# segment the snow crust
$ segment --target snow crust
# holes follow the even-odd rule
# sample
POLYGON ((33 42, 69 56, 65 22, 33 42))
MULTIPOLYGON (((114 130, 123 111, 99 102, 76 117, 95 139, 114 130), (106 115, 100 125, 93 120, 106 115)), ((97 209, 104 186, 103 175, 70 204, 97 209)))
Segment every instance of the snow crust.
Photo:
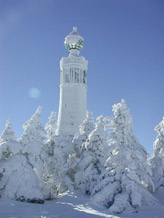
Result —
POLYGON ((139 213, 129 214, 123 214, 115 215, 111 213, 105 208, 92 203, 89 198, 78 193, 69 193, 56 200, 50 201, 46 201, 45 204, 33 204, 17 202, 12 200, 4 199, 0 199, 0 218, 23 218, 58 218, 56 217, 65 218, 94 218, 163 218, 164 210, 164 188, 159 191, 154 195, 161 200, 161 204, 157 206, 147 207, 141 207, 139 213))

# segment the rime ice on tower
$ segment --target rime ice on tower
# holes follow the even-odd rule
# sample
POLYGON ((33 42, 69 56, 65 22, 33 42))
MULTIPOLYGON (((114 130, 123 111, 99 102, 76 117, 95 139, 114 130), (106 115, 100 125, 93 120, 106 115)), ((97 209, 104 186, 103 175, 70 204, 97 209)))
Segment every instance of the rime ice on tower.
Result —
POLYGON ((76 27, 73 27, 73 31, 66 37, 64 42, 65 46, 69 53, 69 57, 62 57, 60 64, 60 76, 61 74, 60 83, 60 98, 59 105, 58 124, 57 135, 61 135, 69 138, 74 136, 79 130, 79 126, 83 121, 85 119, 87 106, 87 93, 86 76, 88 61, 83 57, 79 55, 80 51, 83 47, 83 39, 78 33, 76 27))

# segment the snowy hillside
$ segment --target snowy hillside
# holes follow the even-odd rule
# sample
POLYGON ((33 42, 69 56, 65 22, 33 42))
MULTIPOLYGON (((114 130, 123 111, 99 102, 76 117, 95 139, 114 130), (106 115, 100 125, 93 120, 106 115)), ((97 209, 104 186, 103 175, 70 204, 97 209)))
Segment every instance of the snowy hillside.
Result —
POLYGON ((4 199, 0 199, 0 218, 78 218, 101 218, 105 217, 112 218, 164 218, 164 188, 160 188, 154 195, 160 200, 161 205, 156 206, 152 207, 144 207, 140 209, 139 213, 131 214, 112 215, 106 208, 93 204, 86 196, 82 197, 83 196, 77 197, 78 194, 67 194, 59 199, 55 201, 46 201, 45 204, 35 204, 20 202, 4 199))

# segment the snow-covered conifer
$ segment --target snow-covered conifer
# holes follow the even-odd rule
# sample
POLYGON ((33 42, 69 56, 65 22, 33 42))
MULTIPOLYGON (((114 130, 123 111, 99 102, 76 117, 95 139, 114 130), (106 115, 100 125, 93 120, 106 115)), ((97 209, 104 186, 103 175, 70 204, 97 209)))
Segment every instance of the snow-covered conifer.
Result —
POLYGON ((105 163, 105 167, 92 190, 91 194, 96 202, 109 207, 109 211, 116 213, 120 213, 128 209, 133 210, 144 204, 151 204, 156 203, 156 201, 150 192, 154 190, 154 185, 152 179, 152 171, 150 166, 148 165, 147 160, 148 155, 143 147, 139 143, 133 133, 133 123, 131 115, 129 110, 124 100, 122 100, 121 103, 115 104, 113 107, 114 117, 111 118, 111 122, 108 127, 112 129, 109 133, 110 139, 110 153, 105 163))
POLYGON ((40 122, 41 116, 40 118, 41 106, 39 106, 36 111, 33 115, 28 121, 24 123, 23 127, 24 131, 23 135, 21 137, 20 141, 25 145, 32 142, 32 143, 35 142, 40 143, 40 145, 42 145, 45 138, 46 133, 44 128, 40 122))
POLYGON ((157 134, 158 134, 154 143, 154 148, 153 157, 151 161, 152 163, 154 179, 155 188, 157 189, 161 186, 164 186, 164 116, 163 119, 155 128, 156 132, 157 130, 157 134))
POLYGON ((62 165, 60 161, 60 153, 58 152, 57 143, 56 129, 57 129, 56 113, 55 112, 51 112, 51 114, 47 123, 45 127, 45 130, 47 130, 47 140, 43 147, 43 152, 45 152, 46 156, 46 162, 44 162, 44 170, 42 176, 43 181, 42 182, 42 188, 46 199, 52 199, 56 197, 59 192, 59 176, 59 172, 62 165))
POLYGON ((39 187, 39 181, 33 169, 29 163, 27 162, 27 158, 23 155, 19 154, 15 154, 17 155, 11 156, 7 159, 3 160, 0 161, 1 168, 0 171, 1 176, 0 179, 0 194, 2 198, 9 198, 15 200, 32 202, 33 203, 42 203, 44 202, 44 198, 42 193, 39 187))
POLYGON ((48 117, 49 120, 46 125, 45 128, 47 131, 47 135, 48 139, 53 138, 56 136, 57 123, 56 118, 56 112, 51 112, 51 114, 49 118, 48 117))
POLYGON ((123 100, 122 98, 121 103, 115 104, 113 105, 113 109, 114 117, 110 117, 110 122, 109 127, 112 131, 109 132, 109 139, 110 139, 112 143, 120 145, 123 144, 133 144, 132 141, 136 142, 135 141, 136 139, 133 135, 133 122, 132 117, 128 108, 126 104, 124 98, 123 100))
POLYGON ((55 112, 51 112, 51 114, 49 118, 48 118, 49 120, 46 125, 45 128, 46 131, 47 129, 47 142, 46 142, 44 147, 45 151, 46 152, 48 156, 52 156, 54 154, 54 150, 56 139, 55 141, 56 137, 56 131, 57 127, 56 114, 55 112))
POLYGON ((83 122, 79 127, 79 131, 74 137, 72 143, 73 141, 73 146, 76 153, 77 157, 81 157, 80 156, 82 150, 83 144, 84 143, 86 142, 88 137, 92 130, 93 131, 95 127, 94 119, 92 115, 92 112, 87 111, 86 116, 86 117, 83 122))
POLYGON ((15 154, 20 152, 21 149, 20 144, 17 139, 15 134, 13 130, 11 122, 8 120, 6 123, 6 127, 3 132, 0 138, 0 159, 8 158, 9 157, 15 154))
POLYGON ((46 160, 44 163, 44 167, 42 173, 42 182, 41 184, 45 199, 52 199, 57 197, 57 195, 61 193, 63 189, 62 186, 64 179, 65 174, 63 173, 64 171, 64 165, 62 153, 62 148, 58 147, 55 143, 54 139, 51 139, 51 141, 48 141, 45 145, 45 147, 47 143, 51 143, 53 150, 52 149, 53 153, 52 152, 48 152, 48 154, 46 149, 46 160), (54 144, 54 145, 52 144, 53 142, 54 144))
POLYGON ((68 177, 74 182, 74 178, 76 173, 77 173, 78 167, 78 163, 80 159, 80 157, 82 153, 85 149, 83 146, 84 144, 87 140, 90 133, 94 130, 95 126, 94 119, 92 115, 92 112, 87 111, 86 113, 86 117, 83 122, 79 127, 79 131, 74 137, 72 141, 73 147, 73 153, 69 155, 67 162, 68 169, 67 172, 68 177))
POLYGON ((87 140, 83 145, 83 151, 79 160, 78 167, 78 171, 75 176, 75 186, 78 190, 79 189, 85 193, 90 194, 93 187, 99 174, 100 174, 103 167, 105 154, 105 150, 107 146, 106 138, 105 123, 104 119, 105 120, 103 116, 97 117, 97 121, 95 129, 90 133, 87 140))
POLYGON ((23 135, 21 136, 20 141, 23 147, 22 153, 25 154, 28 159, 28 161, 33 167, 38 175, 42 176, 43 172, 42 171, 44 167, 44 163, 46 160, 45 152, 43 152, 44 141, 46 133, 45 129, 44 128, 40 122, 40 117, 41 107, 38 107, 36 111, 32 117, 23 125, 24 131, 23 135))
POLYGON ((62 148, 55 146, 54 150, 54 154, 53 156, 49 158, 49 163, 47 183, 46 184, 49 189, 49 194, 50 198, 55 198, 60 194, 68 190, 69 183, 70 183, 69 179, 66 175, 66 174, 68 167, 63 156, 63 152, 62 148))

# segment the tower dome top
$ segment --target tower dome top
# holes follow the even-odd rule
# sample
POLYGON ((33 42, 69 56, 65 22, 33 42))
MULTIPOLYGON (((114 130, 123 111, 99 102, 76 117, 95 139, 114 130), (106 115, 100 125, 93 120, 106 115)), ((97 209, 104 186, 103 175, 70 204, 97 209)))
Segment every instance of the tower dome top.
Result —
POLYGON ((73 31, 67 36, 66 37, 64 43, 66 48, 70 53, 71 51, 72 50, 80 51, 83 47, 83 43, 84 39, 79 35, 77 31, 77 27, 73 27, 73 31))

